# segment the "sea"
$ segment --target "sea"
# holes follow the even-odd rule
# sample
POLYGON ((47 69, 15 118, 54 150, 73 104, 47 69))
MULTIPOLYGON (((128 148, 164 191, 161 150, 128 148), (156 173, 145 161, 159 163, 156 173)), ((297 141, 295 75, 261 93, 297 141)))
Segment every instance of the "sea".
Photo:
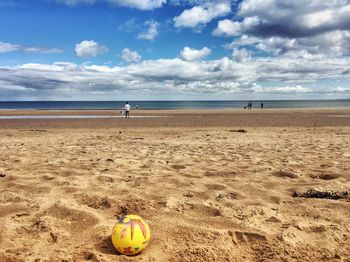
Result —
MULTIPOLYGON (((95 110, 118 109, 122 108, 126 101, 0 101, 0 109, 29 110, 39 109, 40 110, 87 110, 91 109, 95 110)), ((128 101, 133 110, 136 108, 146 110, 182 109, 241 109, 248 105, 248 101, 237 101, 233 100, 227 101, 214 101, 128 101)), ((350 108, 350 99, 342 99, 340 100, 258 100, 252 101, 252 108, 261 108, 261 104, 263 103, 263 108, 278 108, 282 109, 295 108, 350 108)))

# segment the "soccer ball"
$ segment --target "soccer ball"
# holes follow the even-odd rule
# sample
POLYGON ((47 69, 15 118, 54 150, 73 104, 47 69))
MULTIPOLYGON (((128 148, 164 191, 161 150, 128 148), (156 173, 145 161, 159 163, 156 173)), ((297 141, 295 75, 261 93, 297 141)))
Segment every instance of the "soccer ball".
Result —
POLYGON ((140 216, 134 215, 127 215, 120 218, 117 223, 114 227, 112 233, 112 242, 114 246, 121 254, 128 255, 135 255, 139 253, 146 248, 150 239, 150 229, 148 225, 140 216))

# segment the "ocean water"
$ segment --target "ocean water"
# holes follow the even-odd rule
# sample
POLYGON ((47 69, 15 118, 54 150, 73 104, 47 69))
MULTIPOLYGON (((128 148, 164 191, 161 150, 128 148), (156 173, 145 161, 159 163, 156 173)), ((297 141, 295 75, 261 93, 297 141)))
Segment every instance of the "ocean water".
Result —
MULTIPOLYGON (((108 109, 119 109, 123 107, 125 102, 123 101, 10 101, 6 102, 0 102, 0 109, 22 109, 26 110, 35 109, 61 110, 76 109, 93 109, 97 110, 108 109)), ((151 109, 155 110, 160 109, 239 109, 243 108, 247 105, 248 101, 129 101, 129 102, 134 110, 137 105, 139 109, 151 109)), ((252 101, 253 105, 253 108, 260 108, 261 103, 263 103, 265 108, 343 108, 350 107, 350 99, 346 99, 342 100, 290 100, 252 101)))

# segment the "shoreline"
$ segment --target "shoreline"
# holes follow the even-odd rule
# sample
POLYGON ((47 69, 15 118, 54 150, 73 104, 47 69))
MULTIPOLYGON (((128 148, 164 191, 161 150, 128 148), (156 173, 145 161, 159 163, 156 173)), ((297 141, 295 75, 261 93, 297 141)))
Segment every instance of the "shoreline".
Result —
POLYGON ((7 128, 61 128, 88 128, 92 129, 97 128, 137 128, 164 127, 168 128, 179 127, 197 128, 214 127, 290 127, 297 126, 306 127, 337 126, 350 126, 350 109, 330 109, 280 109, 224 110, 220 109, 208 110, 135 110, 131 111, 131 118, 126 120, 120 115, 119 110, 61 110, 57 111, 39 110, 20 110, 4 111, 0 110, 0 118, 24 118, 22 119, 0 119, 0 129, 7 128))
MULTIPOLYGON (((255 108, 251 109, 237 108, 192 108, 186 109, 182 108, 176 109, 132 109, 130 112, 134 114, 141 113, 151 113, 155 112, 174 113, 198 113, 207 112, 211 113, 230 112, 276 112, 280 111, 283 112, 289 111, 293 112, 302 111, 346 111, 350 112, 350 106, 348 107, 336 107, 304 108, 255 108)), ((0 109, 0 115, 4 115, 4 113, 16 113, 20 112, 39 113, 46 112, 50 113, 59 112, 83 112, 87 113, 92 112, 118 112, 123 109, 0 109)))

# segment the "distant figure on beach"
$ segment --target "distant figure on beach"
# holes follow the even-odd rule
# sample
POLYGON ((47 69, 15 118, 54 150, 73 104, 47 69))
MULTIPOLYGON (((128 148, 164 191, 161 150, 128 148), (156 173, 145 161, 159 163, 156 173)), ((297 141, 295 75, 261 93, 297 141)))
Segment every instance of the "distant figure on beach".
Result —
POLYGON ((136 111, 138 109, 138 105, 136 105, 135 107, 136 111))
POLYGON ((261 104, 261 109, 263 109, 264 105, 262 101, 261 104))
POLYGON ((124 108, 125 114, 125 118, 131 117, 129 116, 130 108, 131 108, 128 102, 126 102, 124 108))
POLYGON ((252 107, 252 103, 253 102, 249 101, 247 107, 249 109, 253 108, 252 107))

